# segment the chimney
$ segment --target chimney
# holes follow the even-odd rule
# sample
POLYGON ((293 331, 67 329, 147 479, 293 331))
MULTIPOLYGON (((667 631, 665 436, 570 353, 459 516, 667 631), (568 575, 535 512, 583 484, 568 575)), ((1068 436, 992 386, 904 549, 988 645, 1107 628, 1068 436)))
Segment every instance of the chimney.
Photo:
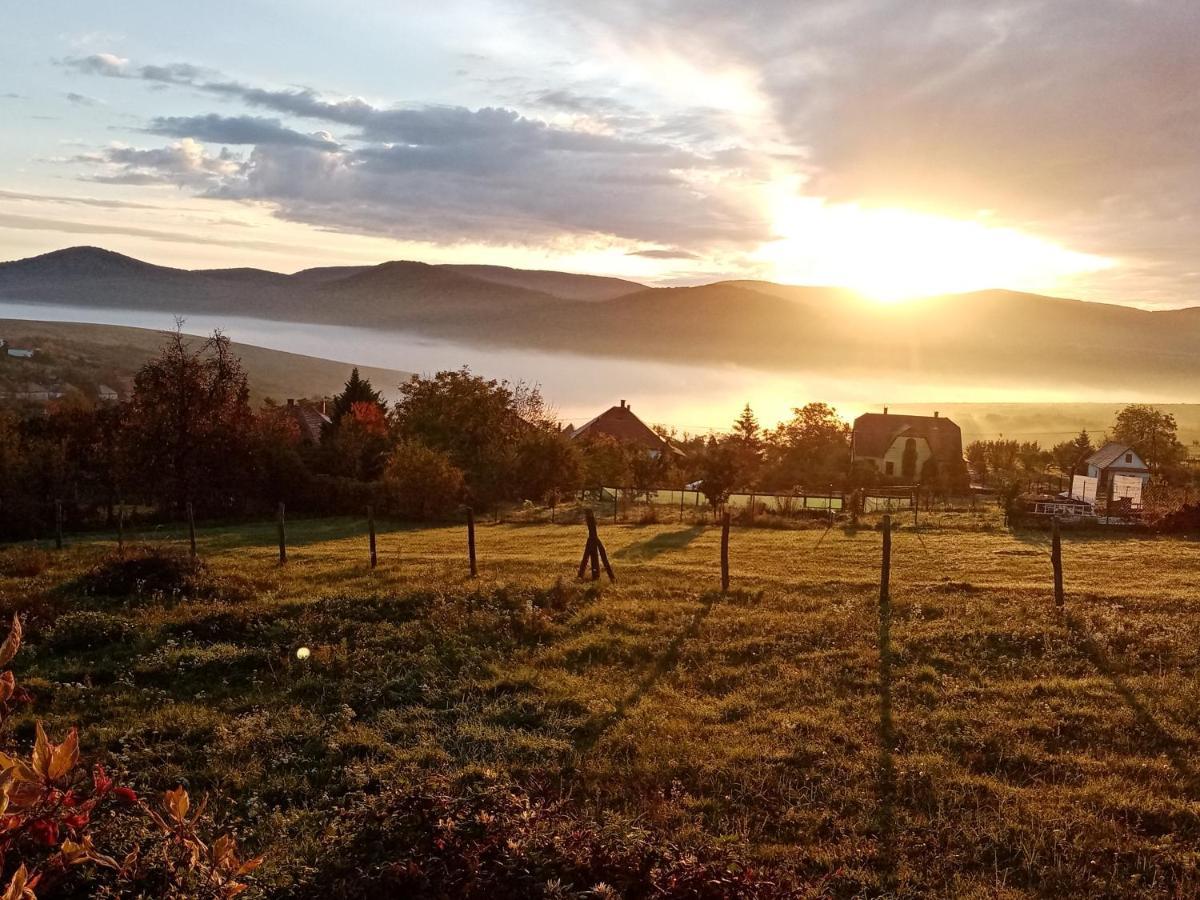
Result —
POLYGON ((293 398, 288 398, 287 401, 287 406, 290 407, 294 407, 295 405, 295 399, 293 398))
POLYGON ((888 407, 884 405, 883 410, 883 415, 887 415, 888 413, 888 407))
POLYGON ((624 409, 625 407, 626 409, 626 402, 623 398, 621 401, 620 399, 620 408, 624 409))
POLYGON ((934 411, 933 416, 935 419, 939 418, 939 413, 938 411, 934 411))

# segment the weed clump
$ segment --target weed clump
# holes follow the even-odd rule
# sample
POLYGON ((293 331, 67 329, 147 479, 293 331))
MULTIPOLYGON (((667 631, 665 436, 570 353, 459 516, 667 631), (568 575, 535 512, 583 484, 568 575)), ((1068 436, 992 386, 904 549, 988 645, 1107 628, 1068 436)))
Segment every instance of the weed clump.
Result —
POLYGON ((77 580, 75 587, 85 595, 112 598, 133 598, 164 602, 197 599, 244 599, 247 593, 239 583, 213 576, 202 561, 173 549, 143 546, 109 555, 77 580))
POLYGON ((25 578, 36 577, 51 566, 51 555, 45 550, 32 546, 15 546, 0 552, 0 575, 7 577, 25 578))
POLYGON ((49 648, 56 651, 69 651, 90 650, 124 642, 132 636, 135 627, 126 620, 107 613, 95 611, 72 611, 59 617, 47 636, 46 643, 49 648))

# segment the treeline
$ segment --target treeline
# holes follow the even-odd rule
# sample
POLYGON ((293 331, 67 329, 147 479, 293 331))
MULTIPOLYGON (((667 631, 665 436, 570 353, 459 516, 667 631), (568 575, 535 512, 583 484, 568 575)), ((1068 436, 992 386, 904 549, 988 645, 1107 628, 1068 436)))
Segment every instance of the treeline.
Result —
POLYGON ((230 518, 268 514, 282 501, 293 511, 311 514, 360 513, 369 502, 383 515, 427 519, 449 516, 464 503, 483 508, 506 502, 548 503, 588 487, 617 486, 641 493, 698 482, 714 507, 736 489, 783 491, 840 489, 872 481, 873 471, 850 472, 850 426, 825 404, 809 404, 773 430, 760 427, 748 405, 727 435, 703 437, 663 433, 673 450, 655 455, 604 436, 571 441, 561 430, 536 388, 481 378, 464 369, 411 380, 399 386, 399 398, 391 405, 355 370, 329 410, 330 421, 318 442, 304 441, 294 409, 273 402, 252 409, 246 371, 221 333, 198 342, 173 332, 157 355, 137 372, 130 397, 124 403, 95 404, 69 396, 36 413, 0 412, 0 537, 50 536, 59 503, 69 529, 115 525, 118 508, 148 519, 179 519, 189 504, 200 518, 230 518))
POLYGON ((1194 480, 1194 473, 1186 465, 1187 449, 1178 438, 1176 421, 1173 415, 1143 404, 1125 406, 1117 415, 1109 432, 1095 440, 1085 429, 1075 437, 1044 449, 1037 442, 1025 442, 1009 439, 974 441, 965 448, 965 455, 972 474, 984 484, 1005 492, 1060 480, 1067 482, 1076 474, 1086 474, 1088 458, 1109 440, 1129 445, 1135 449, 1146 463, 1157 483, 1174 486, 1188 485, 1194 480))

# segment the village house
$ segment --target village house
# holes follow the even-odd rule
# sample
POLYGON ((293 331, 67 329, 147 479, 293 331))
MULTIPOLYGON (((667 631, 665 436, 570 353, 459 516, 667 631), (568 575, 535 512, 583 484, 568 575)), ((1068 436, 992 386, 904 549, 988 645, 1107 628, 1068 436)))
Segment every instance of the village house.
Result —
POLYGON ((286 402, 286 408, 289 415, 297 424, 301 439, 304 443, 312 445, 320 445, 324 436, 325 427, 333 423, 325 411, 325 402, 320 403, 320 407, 314 404, 289 398, 286 402))
POLYGON ((97 399, 101 402, 116 402, 119 398, 118 392, 114 389, 104 384, 99 384, 97 391, 97 399))
POLYGON ((885 406, 883 413, 865 413, 854 420, 851 450, 852 464, 865 463, 875 468, 884 479, 905 483, 915 483, 936 472, 961 480, 965 474, 961 430, 957 424, 935 412, 933 416, 901 415, 890 414, 885 406))
MULTIPOLYGON (((1134 508, 1141 506, 1142 490, 1151 477, 1148 466, 1133 447, 1127 444, 1109 441, 1087 459, 1086 489, 1093 498, 1103 498, 1115 501, 1125 499, 1134 508)), ((1082 481, 1078 475, 1073 481, 1082 481)), ((1073 494, 1078 492, 1073 484, 1073 494)))
POLYGON ((682 456, 682 452, 656 433, 634 414, 625 400, 621 400, 619 406, 614 406, 577 429, 569 425, 564 429, 564 433, 573 440, 578 440, 601 435, 609 437, 619 442, 641 448, 650 456, 655 457, 667 453, 682 456))

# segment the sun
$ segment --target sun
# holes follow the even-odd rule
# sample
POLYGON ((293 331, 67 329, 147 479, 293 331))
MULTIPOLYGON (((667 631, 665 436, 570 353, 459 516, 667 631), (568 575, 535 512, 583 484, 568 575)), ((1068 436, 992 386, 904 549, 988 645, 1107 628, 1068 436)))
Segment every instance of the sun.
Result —
POLYGON ((762 246, 754 258, 770 266, 774 280, 792 283, 844 286, 880 303, 896 303, 910 298, 991 288, 1049 292, 1074 276, 1112 268, 1116 263, 1112 259, 1071 250, 1052 241, 1013 229, 991 225, 987 213, 966 221, 898 208, 871 208, 850 203, 832 204, 785 189, 771 197, 773 223, 779 238, 762 246))

